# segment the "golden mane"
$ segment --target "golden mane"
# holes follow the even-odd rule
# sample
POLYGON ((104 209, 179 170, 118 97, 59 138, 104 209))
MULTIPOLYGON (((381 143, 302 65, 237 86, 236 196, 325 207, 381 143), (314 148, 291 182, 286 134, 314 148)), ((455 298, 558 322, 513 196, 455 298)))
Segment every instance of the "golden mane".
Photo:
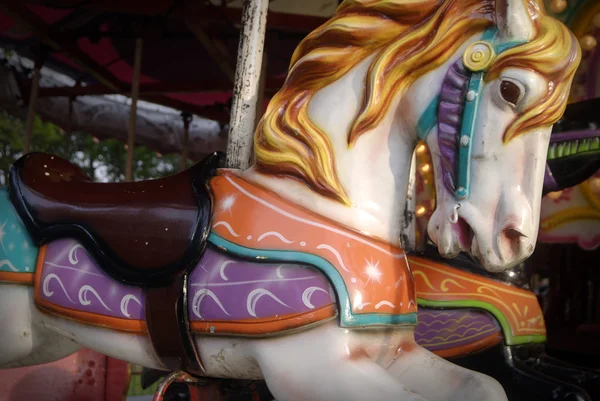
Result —
MULTIPOLYGON (((289 176, 303 181, 315 191, 345 204, 350 203, 337 175, 332 147, 328 135, 313 123, 308 114, 308 103, 318 91, 339 79, 367 57, 374 56, 368 70, 362 104, 350 127, 347 146, 353 146, 361 135, 378 125, 384 117, 394 98, 402 96, 414 81, 448 61, 466 40, 494 24, 494 0, 346 0, 338 8, 332 18, 305 38, 293 54, 287 79, 280 91, 274 96, 257 128, 254 141, 257 169, 263 173, 289 176)), ((496 76, 501 69, 510 66, 529 66, 554 80, 555 86, 541 107, 535 107, 512 124, 510 132, 519 132, 534 125, 551 124, 557 120, 565 109, 568 91, 569 62, 578 55, 572 55, 573 43, 567 43, 572 36, 563 25, 545 15, 543 8, 536 0, 526 0, 533 20, 538 26, 538 34, 535 40, 501 55, 490 76, 496 76)))

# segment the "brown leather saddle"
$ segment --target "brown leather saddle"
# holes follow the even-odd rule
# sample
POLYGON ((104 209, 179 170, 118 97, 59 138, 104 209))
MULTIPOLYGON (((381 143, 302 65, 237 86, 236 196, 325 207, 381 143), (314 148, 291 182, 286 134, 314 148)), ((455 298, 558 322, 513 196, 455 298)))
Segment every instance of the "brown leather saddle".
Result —
POLYGON ((215 153, 187 170, 166 178, 130 183, 94 183, 78 166, 58 157, 42 153, 33 153, 20 158, 12 167, 9 180, 9 192, 11 200, 31 235, 40 245, 56 239, 68 237, 77 238, 97 259, 106 272, 117 279, 132 285, 156 287, 163 287, 169 284, 177 274, 190 269, 198 262, 203 252, 209 231, 212 210, 208 182, 214 176, 223 156, 215 153))

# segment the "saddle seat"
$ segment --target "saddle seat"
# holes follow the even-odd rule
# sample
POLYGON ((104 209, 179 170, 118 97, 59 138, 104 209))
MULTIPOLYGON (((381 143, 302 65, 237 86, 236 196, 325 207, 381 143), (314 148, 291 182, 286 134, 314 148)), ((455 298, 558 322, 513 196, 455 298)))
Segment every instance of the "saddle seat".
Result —
POLYGON ((211 213, 211 199, 208 190, 208 182, 215 174, 222 155, 214 154, 190 168, 170 177, 130 183, 95 183, 78 166, 58 157, 42 153, 32 153, 21 158, 12 167, 9 180, 9 192, 11 199, 32 237, 40 245, 56 239, 69 237, 78 239, 97 259, 105 271, 116 278, 129 284, 143 286, 163 286, 172 281, 177 274, 193 267, 201 257, 208 233, 211 213))

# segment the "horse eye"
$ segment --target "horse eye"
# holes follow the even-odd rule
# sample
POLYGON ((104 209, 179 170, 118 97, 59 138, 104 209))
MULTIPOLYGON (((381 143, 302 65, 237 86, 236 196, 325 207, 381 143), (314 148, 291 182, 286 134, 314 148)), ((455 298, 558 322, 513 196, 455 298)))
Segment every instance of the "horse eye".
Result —
POLYGON ((517 85, 512 82, 506 80, 502 80, 500 87, 500 93, 503 99, 507 102, 515 106, 519 100, 521 96, 521 89, 517 85))

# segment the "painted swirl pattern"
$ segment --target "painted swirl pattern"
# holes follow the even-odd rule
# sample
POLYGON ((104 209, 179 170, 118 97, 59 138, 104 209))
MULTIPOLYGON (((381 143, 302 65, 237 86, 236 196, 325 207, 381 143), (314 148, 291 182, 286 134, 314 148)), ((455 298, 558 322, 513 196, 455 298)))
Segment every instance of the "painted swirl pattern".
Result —
POLYGON ((252 263, 209 248, 205 253, 199 265, 191 274, 189 288, 189 314, 191 321, 237 321, 251 319, 275 318, 279 316, 304 313, 335 303, 335 294, 326 277, 315 269, 301 265, 265 263, 252 263))
POLYGON ((40 279, 41 290, 39 294, 42 300, 54 305, 69 309, 87 313, 124 319, 144 320, 144 300, 142 288, 124 285, 120 282, 111 278, 98 267, 95 261, 90 255, 77 241, 70 239, 61 239, 49 244, 46 251, 40 279))
POLYGON ((415 333, 415 338, 418 344, 432 351, 458 347, 470 344, 483 339, 501 331, 500 327, 494 318, 486 312, 473 309, 456 309, 438 310, 421 307, 418 314, 419 321, 415 333))

